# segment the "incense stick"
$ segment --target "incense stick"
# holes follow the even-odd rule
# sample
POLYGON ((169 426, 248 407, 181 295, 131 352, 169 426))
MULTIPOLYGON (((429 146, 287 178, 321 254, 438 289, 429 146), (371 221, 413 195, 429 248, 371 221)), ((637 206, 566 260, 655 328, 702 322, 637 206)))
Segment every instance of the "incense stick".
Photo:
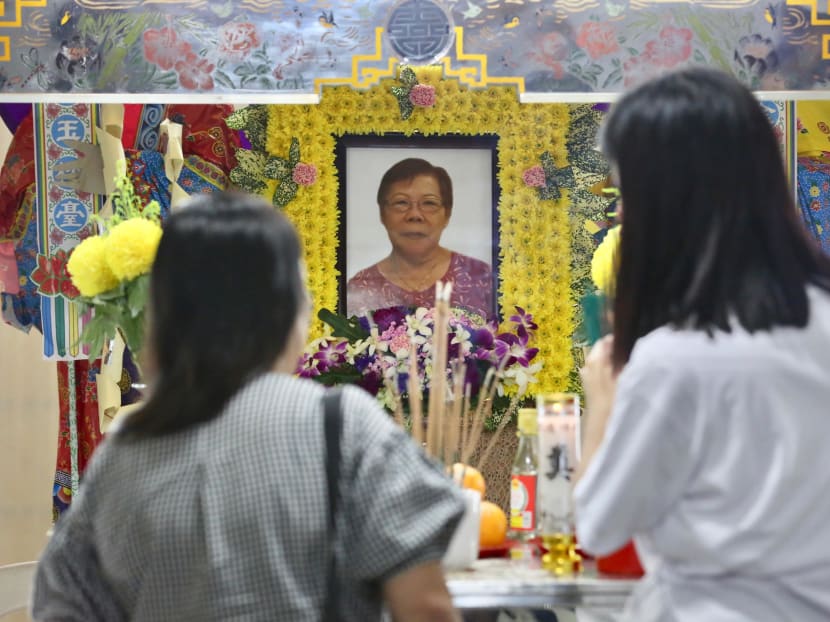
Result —
POLYGON ((443 457, 445 448, 444 430, 446 399, 447 337, 449 314, 449 299, 451 291, 451 283, 442 284, 439 280, 436 284, 436 294, 433 336, 433 372, 430 385, 430 394, 427 427, 428 431, 427 438, 428 447, 431 455, 443 457))
POLYGON ((416 345, 413 340, 410 344, 410 359, 408 385, 408 389, 413 438, 419 446, 423 446, 424 438, 421 390, 421 386, 416 357, 415 352, 416 345))

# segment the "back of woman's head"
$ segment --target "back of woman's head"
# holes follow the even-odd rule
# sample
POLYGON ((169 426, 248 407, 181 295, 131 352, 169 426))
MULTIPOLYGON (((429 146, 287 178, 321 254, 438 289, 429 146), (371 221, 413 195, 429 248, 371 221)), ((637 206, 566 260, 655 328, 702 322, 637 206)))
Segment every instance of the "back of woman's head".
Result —
POLYGON ((235 392, 256 375, 270 370, 287 345, 305 294, 300 267, 300 247, 295 231, 285 217, 261 199, 239 193, 230 192, 195 196, 167 219, 151 275, 149 350, 157 374, 147 405, 132 416, 125 429, 142 436, 169 433, 216 417, 235 392))
POLYGON ((419 158, 406 158, 396 163, 385 172, 378 187, 377 198, 378 205, 382 206, 388 197, 391 185, 401 181, 410 181, 419 176, 429 176, 436 180, 441 194, 442 203, 447 210, 447 214, 450 214, 453 206, 453 190, 451 178, 446 170, 442 167, 433 165, 429 161, 419 158))
POLYGON ((619 368, 627 361, 636 339, 663 325, 688 326, 703 330, 728 329, 734 319, 750 332, 780 326, 804 326, 809 316, 805 286, 809 281, 830 288, 830 265, 808 238, 795 209, 775 132, 765 112, 751 92, 727 74, 704 68, 687 68, 650 81, 621 98, 613 107, 604 125, 600 143, 618 179, 622 195, 623 223, 614 309, 614 362, 619 368))

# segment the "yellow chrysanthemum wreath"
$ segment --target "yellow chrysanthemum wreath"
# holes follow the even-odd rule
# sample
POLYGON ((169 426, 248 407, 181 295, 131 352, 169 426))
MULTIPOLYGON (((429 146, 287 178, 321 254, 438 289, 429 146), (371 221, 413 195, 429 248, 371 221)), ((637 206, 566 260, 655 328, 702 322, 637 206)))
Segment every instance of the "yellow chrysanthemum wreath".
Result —
MULTIPOLYGON (((294 138, 299 140, 302 161, 315 165, 320 175, 313 185, 301 188, 283 210, 296 225, 305 247, 308 284, 318 308, 337 308, 338 274, 335 268, 338 242, 338 180, 335 165, 335 136, 345 134, 381 134, 389 132, 429 135, 452 133, 468 135, 490 133, 499 135, 498 149, 501 196, 499 206, 500 278, 499 305, 508 317, 516 305, 531 311, 539 327, 536 337, 544 367, 538 375, 538 391, 564 390, 568 385, 568 377, 573 365, 571 342, 574 327, 573 308, 570 299, 570 232, 567 189, 558 200, 540 200, 536 188, 528 187, 522 180, 523 171, 537 163, 541 152, 550 152, 557 167, 567 166, 568 107, 564 105, 520 105, 514 89, 499 87, 468 91, 455 80, 443 79, 440 68, 414 68, 420 83, 435 87, 435 105, 416 109, 407 120, 402 120, 398 102, 390 89, 398 83, 390 79, 364 92, 341 86, 325 90, 319 106, 273 106, 269 107, 265 149, 270 156, 285 157, 294 138)), ((276 181, 268 181, 262 193, 269 198, 274 194, 276 181)), ((312 328, 312 337, 321 336, 323 329, 321 322, 312 328)))

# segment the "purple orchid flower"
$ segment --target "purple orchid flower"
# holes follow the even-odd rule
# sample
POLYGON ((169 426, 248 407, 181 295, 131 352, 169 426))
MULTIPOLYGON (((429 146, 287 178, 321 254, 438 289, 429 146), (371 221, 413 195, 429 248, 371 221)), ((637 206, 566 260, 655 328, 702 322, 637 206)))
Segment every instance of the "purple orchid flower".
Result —
POLYGON ((519 326, 523 327, 530 331, 538 329, 538 325, 533 320, 532 314, 528 313, 522 308, 518 306, 515 306, 517 313, 509 317, 509 320, 519 326))
POLYGON ((494 330, 489 326, 487 326, 471 331, 471 343, 477 348, 481 348, 488 349, 492 348, 494 340, 494 330))
POLYGON ((347 342, 343 341, 334 343, 330 342, 321 347, 312 357, 317 362, 317 366, 321 372, 325 372, 333 368, 343 365, 346 361, 347 342))
POLYGON ((315 366, 310 365, 311 358, 308 353, 304 353, 297 364, 295 372, 299 377, 310 378, 320 374, 315 368, 315 366))
POLYGON ((503 361, 507 356, 506 368, 518 362, 522 367, 528 367, 531 360, 535 357, 538 352, 538 348, 528 348, 527 345, 529 338, 528 332, 522 324, 517 329, 517 334, 505 333, 499 334, 496 338, 494 349, 499 362, 503 361))

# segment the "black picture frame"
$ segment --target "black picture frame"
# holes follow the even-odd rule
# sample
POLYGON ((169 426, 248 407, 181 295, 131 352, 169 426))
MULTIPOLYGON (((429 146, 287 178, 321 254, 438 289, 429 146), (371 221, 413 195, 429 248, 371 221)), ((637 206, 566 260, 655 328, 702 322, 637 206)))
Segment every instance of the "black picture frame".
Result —
MULTIPOLYGON (((480 194, 487 202, 489 240, 481 240, 482 249, 473 255, 490 263, 493 276, 491 306, 500 318, 502 310, 498 307, 499 271, 499 232, 498 211, 501 189, 498 180, 498 134, 464 135, 447 134, 431 136, 385 133, 364 135, 346 134, 336 137, 335 150, 335 164, 339 180, 338 195, 339 223, 338 228, 339 244, 337 253, 336 266, 339 273, 338 288, 338 314, 345 314, 347 310, 347 282, 353 272, 370 264, 349 266, 350 239, 356 238, 355 226, 350 232, 348 199, 351 184, 367 184, 362 194, 371 195, 372 219, 361 219, 361 230, 369 223, 380 222, 375 196, 381 176, 388 167, 409 154, 403 152, 412 150, 411 157, 424 157, 433 162, 436 150, 447 150, 447 157, 457 157, 466 150, 475 151, 477 160, 486 159, 487 165, 477 164, 490 177, 480 194), (383 170, 367 171, 362 167, 348 166, 349 157, 362 150, 378 150, 378 156, 385 161, 383 170)), ((460 161, 448 166, 446 162, 434 161, 434 163, 445 167, 453 180, 454 208, 450 223, 445 233, 449 232, 457 216, 465 207, 464 189, 457 186, 454 171, 465 165, 460 161)), ((463 232, 468 239, 469 228, 463 232)), ((447 246, 452 248, 450 235, 447 246)))

